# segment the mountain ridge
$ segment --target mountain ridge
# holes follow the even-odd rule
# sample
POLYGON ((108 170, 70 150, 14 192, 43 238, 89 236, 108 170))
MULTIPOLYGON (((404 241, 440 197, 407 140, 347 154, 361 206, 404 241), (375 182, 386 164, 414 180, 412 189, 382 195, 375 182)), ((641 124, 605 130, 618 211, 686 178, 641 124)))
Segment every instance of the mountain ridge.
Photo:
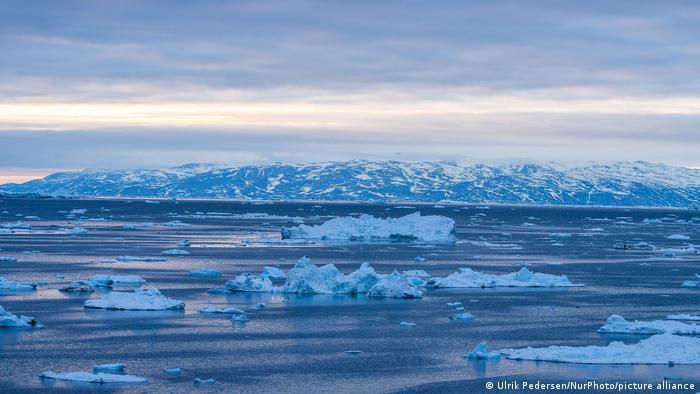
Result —
POLYGON ((44 178, 23 183, 0 185, 0 193, 34 193, 68 196, 103 197, 204 198, 222 199, 395 202, 402 201, 558 205, 591 205, 693 207, 700 205, 700 170, 641 161, 628 162, 590 163, 570 167, 559 163, 531 163, 494 165, 478 164, 462 165, 452 162, 356 161, 298 164, 279 163, 259 165, 228 166, 200 163, 191 163, 173 168, 124 170, 94 169, 50 174, 44 178))

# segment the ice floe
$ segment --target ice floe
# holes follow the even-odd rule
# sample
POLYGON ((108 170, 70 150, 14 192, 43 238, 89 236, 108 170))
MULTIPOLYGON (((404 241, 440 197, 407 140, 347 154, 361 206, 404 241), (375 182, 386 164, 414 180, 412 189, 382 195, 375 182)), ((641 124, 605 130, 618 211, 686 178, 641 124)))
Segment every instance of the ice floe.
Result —
POLYGON ((481 342, 470 352, 464 356, 464 358, 477 360, 484 359, 500 359, 501 353, 497 351, 493 351, 489 352, 487 348, 487 342, 481 342))
POLYGON ((117 374, 98 372, 100 373, 78 372, 56 373, 50 371, 41 373, 40 378, 72 381, 95 383, 143 383, 147 382, 147 379, 131 375, 117 374))
POLYGON ((144 283, 147 281, 141 277, 137 275, 103 275, 95 275, 90 278, 89 282, 92 286, 97 287, 110 287, 117 283, 128 284, 139 284, 144 283))
POLYGON ((227 281, 225 285, 225 290, 232 292, 273 292, 274 290, 272 282, 269 278, 263 277, 249 273, 244 273, 239 275, 238 275, 232 280, 227 281))
POLYGON ((147 311, 170 310, 183 310, 186 304, 182 301, 168 298, 162 295, 158 289, 154 288, 142 288, 135 289, 133 293, 111 291, 105 295, 100 299, 94 299, 85 301, 84 306, 87 308, 92 308, 116 310, 138 310, 147 311))
POLYGON ((416 327, 416 323, 409 322, 403 321, 399 323, 400 326, 405 327, 416 327))
POLYGON ((689 240, 690 238, 691 237, 681 234, 673 234, 668 236, 665 238, 672 240, 689 240))
POLYGON ((666 319, 673 320, 681 320, 696 321, 700 321, 700 315, 680 314, 670 314, 672 315, 667 315, 666 319))
POLYGON ((27 316, 23 315, 18 316, 7 311, 0 305, 0 327, 23 328, 30 328, 38 325, 34 317, 27 316))
POLYGON ((246 312, 238 308, 232 307, 225 308, 209 307, 204 307, 199 310, 200 313, 211 314, 237 314, 244 315, 247 313, 246 312))
POLYGON ((91 292, 95 291, 94 286, 88 281, 84 281, 75 281, 60 287, 58 290, 65 292, 91 292))
POLYGON ((618 315, 611 315, 607 320, 605 324, 596 331, 602 333, 640 334, 656 334, 669 333, 679 335, 696 335, 700 334, 700 326, 671 320, 639 321, 630 322, 618 315))
POLYGON ((452 320, 461 321, 468 321, 473 320, 473 316, 471 313, 467 312, 462 312, 464 313, 455 313, 448 316, 448 319, 452 320))
POLYGON ((332 219, 320 225, 303 225, 282 229, 282 238, 337 240, 365 241, 375 239, 402 241, 447 242, 455 242, 455 223, 453 219, 447 217, 434 215, 421 216, 418 212, 398 218, 379 218, 364 214, 359 217, 341 217, 332 219))
POLYGON ((558 276, 549 274, 539 273, 534 273, 523 266, 519 271, 502 275, 496 275, 480 273, 469 268, 461 268, 456 272, 444 278, 432 278, 428 283, 428 287, 439 288, 483 288, 506 287, 566 287, 581 286, 583 285, 571 283, 565 275, 558 276))
POLYGON ((179 248, 188 248, 192 245, 191 244, 189 240, 180 240, 177 244, 176 246, 179 248))
POLYGON ((508 359, 558 362, 565 363, 602 364, 700 364, 700 338, 675 335, 667 333, 652 336, 637 343, 627 345, 621 342, 613 342, 605 346, 552 346, 539 348, 503 349, 500 352, 506 354, 508 359))
POLYGON ((216 383, 216 380, 212 378, 204 379, 198 378, 193 379, 193 383, 196 384, 212 384, 216 383))
POLYGON ((628 250, 645 250, 652 251, 656 249, 655 245, 645 242, 618 242, 613 245, 613 249, 628 250))
POLYGON ((0 263, 8 263, 6 262, 14 263, 18 261, 17 258, 10 256, 0 256, 0 263))
POLYGON ((29 291, 37 289, 38 283, 36 282, 20 282, 12 281, 3 277, 0 277, 0 291, 29 291))
POLYGON ((423 292, 407 276, 394 271, 392 274, 380 276, 379 282, 377 282, 367 291, 367 295, 371 297, 388 298, 423 298, 423 292))
POLYGON ((223 274, 221 272, 211 269, 200 269, 196 270, 192 270, 188 272, 190 276, 205 277, 219 277, 223 274))

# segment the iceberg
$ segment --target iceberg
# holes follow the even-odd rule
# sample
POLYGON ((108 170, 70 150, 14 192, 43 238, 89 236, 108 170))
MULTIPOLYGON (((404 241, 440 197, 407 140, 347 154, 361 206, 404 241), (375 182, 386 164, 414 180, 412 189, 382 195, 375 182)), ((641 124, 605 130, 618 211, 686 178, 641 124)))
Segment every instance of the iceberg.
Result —
POLYGON ((168 250, 163 251, 160 253, 164 255, 181 256, 188 255, 191 253, 187 251, 182 249, 170 249, 168 250))
POLYGON ((143 383, 147 382, 147 379, 131 375, 127 375, 106 373, 98 372, 100 373, 78 372, 56 373, 50 371, 41 373, 40 378, 83 382, 96 383, 143 383))
POLYGON ((191 246, 191 242, 188 240, 181 240, 175 245, 179 248, 187 248, 191 246))
POLYGON ((230 292, 273 292, 274 290, 271 280, 268 278, 248 273, 245 273, 238 275, 232 280, 227 281, 225 284, 225 289, 230 292))
POLYGON ((461 268, 456 272, 444 278, 433 278, 428 282, 428 286, 434 288, 484 288, 507 287, 566 287, 583 286, 579 284, 572 284, 565 275, 559 276, 541 273, 534 273, 523 266, 519 271, 502 275, 496 275, 480 273, 469 268, 461 268))
POLYGON ((407 276, 394 271, 392 274, 380 276, 380 280, 367 291, 367 295, 370 297, 393 298, 423 298, 423 293, 407 276))
POLYGON ((279 268, 270 266, 267 266, 263 267, 262 277, 273 279, 285 279, 286 277, 286 273, 282 270, 279 268))
POLYGON ((208 307, 204 307, 199 310, 200 313, 221 314, 231 314, 244 315, 247 313, 246 312, 238 308, 232 307, 226 308, 208 307))
POLYGON ((0 277, 0 291, 29 291, 37 289, 38 283, 36 282, 17 282, 9 280, 3 277, 0 277))
POLYGON ((189 275, 191 276, 204 277, 219 277, 222 275, 221 272, 215 270, 209 269, 199 269, 197 270, 193 270, 189 271, 189 275))
POLYGON ((455 313, 448 316, 449 320, 466 321, 473 320, 473 316, 472 314, 467 312, 462 312, 464 313, 455 313))
POLYGON ((700 326, 671 320, 658 320, 647 322, 639 321, 629 322, 622 317, 614 314, 609 317, 604 325, 599 328, 596 332, 604 333, 639 334, 656 334, 669 333, 677 335, 696 335, 700 334, 700 326))
POLYGON ((26 316, 22 315, 18 316, 11 313, 7 311, 0 305, 0 327, 25 328, 30 328, 38 325, 34 317, 26 316))
POLYGON ((552 346, 540 348, 502 349, 501 353, 507 354, 508 359, 558 362, 565 363, 600 364, 700 364, 700 338, 675 335, 668 333, 658 334, 634 344, 627 345, 621 342, 613 342, 605 346, 552 346))
POLYGON ((63 286, 58 289, 59 291, 68 292, 91 292, 95 291, 94 287, 91 282, 85 281, 77 281, 69 283, 63 286))
POLYGON ((487 359, 500 359, 501 353, 497 351, 493 351, 489 352, 487 349, 487 342, 481 342, 470 352, 463 358, 476 360, 487 359))
POLYGON ((93 308, 115 310, 133 310, 148 311, 171 310, 183 310, 186 304, 182 301, 168 298, 162 295, 159 289, 142 287, 137 289, 132 293, 111 291, 100 299, 87 300, 84 304, 85 308, 93 308))
POLYGON ((283 239, 314 239, 364 241, 376 239, 399 241, 446 242, 455 242, 455 221, 448 217, 433 215, 422 216, 417 212, 409 215, 397 218, 379 218, 364 214, 358 217, 343 217, 335 218, 318 225, 300 225, 296 227, 283 228, 281 234, 283 239))

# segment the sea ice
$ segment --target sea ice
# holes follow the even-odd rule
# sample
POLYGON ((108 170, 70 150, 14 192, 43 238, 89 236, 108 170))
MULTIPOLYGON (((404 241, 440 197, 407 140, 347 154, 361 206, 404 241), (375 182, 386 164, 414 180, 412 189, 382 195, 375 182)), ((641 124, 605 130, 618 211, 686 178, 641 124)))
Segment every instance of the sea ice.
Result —
POLYGON ((100 299, 87 300, 84 304, 86 308, 94 308, 116 310, 140 310, 147 311, 170 310, 183 310, 186 304, 182 301, 168 298, 162 295, 158 289, 152 288, 147 289, 142 287, 137 289, 132 293, 111 291, 100 299))
POLYGON ((244 315, 247 313, 246 312, 238 308, 232 307, 226 308, 208 307, 204 307, 199 310, 200 313, 221 314, 233 314, 244 315))
POLYGON ((117 257, 117 261, 124 262, 161 262, 165 261, 165 259, 156 257, 147 257, 131 256, 125 255, 123 256, 119 256, 117 257))
POLYGON ((409 215, 397 218, 379 218, 369 215, 362 215, 358 217, 341 217, 332 219, 322 224, 313 226, 303 225, 282 229, 282 238, 287 239, 291 238, 337 240, 364 240, 381 239, 401 241, 448 242, 455 242, 455 223, 453 219, 447 217, 434 215, 422 216, 417 212, 409 215))
POLYGON ((0 256, 0 263, 11 262, 9 263, 14 263, 18 261, 15 257, 9 256, 0 256))
POLYGON ((127 375, 106 373, 98 372, 100 373, 78 372, 56 373, 49 371, 39 374, 41 378, 62 380, 75 381, 94 383, 143 383, 147 382, 147 379, 131 375, 127 375))
POLYGON ((671 314, 673 315, 668 315, 666 318, 670 320, 681 320, 696 321, 700 321, 700 315, 680 314, 671 314))
POLYGON ((187 248, 191 246, 191 244, 189 240, 180 240, 177 244, 176 246, 179 248, 187 248))
POLYGON ((481 342, 470 352, 463 358, 472 359, 500 359, 501 353, 497 351, 493 351, 489 352, 487 349, 487 342, 481 342))
POLYGON ((137 284, 144 283, 147 281, 141 277, 137 275, 93 275, 89 281, 90 284, 95 287, 111 287, 114 283, 133 284, 137 284))
POLYGON ((416 327, 416 323, 402 321, 399 325, 403 327, 416 327))
POLYGON ((448 316, 449 320, 466 321, 473 320, 473 316, 471 313, 467 312, 462 312, 464 313, 455 313, 448 316))
POLYGON ((63 286, 58 289, 59 291, 68 292, 92 292, 95 290, 91 282, 80 280, 82 281, 78 281, 72 282, 63 286))
POLYGON ((700 326, 671 320, 657 320, 648 322, 640 321, 629 322, 619 315, 611 315, 607 320, 605 324, 596 331, 602 333, 644 334, 656 334, 669 333, 679 335, 696 335, 700 334, 700 326))
POLYGON ((96 373, 102 372, 117 373, 121 373, 124 371, 125 365, 121 363, 113 363, 109 364, 105 364, 97 365, 93 366, 93 372, 96 373))
POLYGON ((621 342, 613 342, 605 346, 552 346, 541 348, 502 349, 501 352, 507 354, 508 359, 558 362, 567 363, 598 364, 700 364, 700 338, 675 335, 667 333, 656 335, 634 344, 627 345, 621 342))
POLYGON ((572 284, 565 275, 559 276, 541 273, 534 273, 523 266, 519 271, 502 275, 496 275, 480 273, 469 268, 460 268, 459 271, 443 278, 432 278, 428 283, 428 287, 439 288, 482 288, 505 287, 564 287, 581 286, 583 285, 572 284))

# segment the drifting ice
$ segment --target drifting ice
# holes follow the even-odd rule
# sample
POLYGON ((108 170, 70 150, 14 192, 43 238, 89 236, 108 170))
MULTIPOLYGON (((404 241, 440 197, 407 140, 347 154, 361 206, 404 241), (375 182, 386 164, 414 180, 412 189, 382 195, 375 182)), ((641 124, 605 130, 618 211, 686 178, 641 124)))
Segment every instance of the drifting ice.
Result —
POLYGON ((114 363, 110 364, 106 364, 98 365, 93 366, 93 371, 94 373, 105 372, 113 372, 120 373, 124 371, 125 365, 121 363, 114 363))
POLYGON ((187 251, 182 249, 170 249, 162 252, 160 253, 164 255, 181 256, 188 255, 191 253, 187 251))
POLYGON ((193 270, 189 271, 189 275, 191 276, 204 277, 218 277, 222 275, 221 272, 215 270, 209 269, 200 269, 198 270, 193 270))
POLYGON ((106 373, 73 372, 61 373, 56 373, 50 371, 40 374, 41 378, 62 380, 75 381, 94 383, 143 383, 147 382, 147 379, 131 375, 126 375, 106 373))
POLYGON ((39 283, 33 282, 19 282, 11 281, 5 278, 0 277, 0 291, 28 291, 35 290, 39 283))
POLYGON ((534 273, 523 266, 519 271, 503 275, 496 275, 480 273, 469 268, 460 268, 459 271, 443 278, 433 278, 428 282, 428 286, 435 288, 483 288, 506 287, 564 287, 581 286, 583 285, 572 284, 565 275, 559 276, 541 273, 534 273))
POLYGON ((700 338, 681 336, 666 333, 652 336, 635 344, 627 345, 621 342, 613 342, 606 346, 587 346, 583 347, 565 346, 553 346, 541 348, 502 349, 501 352, 507 354, 508 359, 558 362, 567 363, 596 364, 700 364, 700 338))
POLYGON ((360 240, 383 239, 401 241, 448 242, 455 242, 455 223, 453 219, 447 217, 434 215, 422 216, 419 212, 397 218, 379 218, 369 215, 362 215, 358 217, 341 217, 332 219, 322 224, 313 226, 303 225, 282 229, 282 239, 289 239, 360 240))
POLYGON ((182 301, 168 298, 162 295, 158 289, 153 288, 147 289, 143 288, 136 289, 133 293, 119 292, 114 291, 107 294, 100 299, 91 300, 87 300, 84 304, 86 308, 92 308, 116 310, 136 310, 147 311, 170 310, 183 310, 186 304, 182 301))
POLYGON ((76 281, 63 286, 58 289, 59 291, 70 292, 92 292, 95 290, 93 285, 87 281, 76 281))
POLYGON ((0 305, 0 327, 27 328, 29 328, 37 325, 35 318, 28 316, 21 315, 19 316, 13 314, 7 311, 0 305))
POLYGON ((9 262, 13 263, 17 262, 17 259, 13 257, 9 256, 0 256, 0 262, 9 262))
POLYGON ((611 315, 607 320, 605 324, 599 328, 597 332, 602 333, 644 334, 656 334, 669 333, 679 335, 696 335, 700 334, 700 326, 693 324, 689 324, 677 321, 667 320, 657 320, 648 322, 638 321, 630 322, 618 315, 611 315))
POLYGON ((125 262, 162 262, 166 260, 162 258, 152 257, 145 257, 131 256, 126 255, 122 256, 118 256, 116 261, 125 262))
POLYGON ((500 359, 501 353, 497 351, 488 352, 486 342, 481 342, 470 352, 463 358, 472 359, 500 359))
POLYGON ((147 282, 142 277, 135 275, 94 275, 89 281, 92 286, 97 287, 111 287, 114 283, 134 284, 138 284, 147 282))

